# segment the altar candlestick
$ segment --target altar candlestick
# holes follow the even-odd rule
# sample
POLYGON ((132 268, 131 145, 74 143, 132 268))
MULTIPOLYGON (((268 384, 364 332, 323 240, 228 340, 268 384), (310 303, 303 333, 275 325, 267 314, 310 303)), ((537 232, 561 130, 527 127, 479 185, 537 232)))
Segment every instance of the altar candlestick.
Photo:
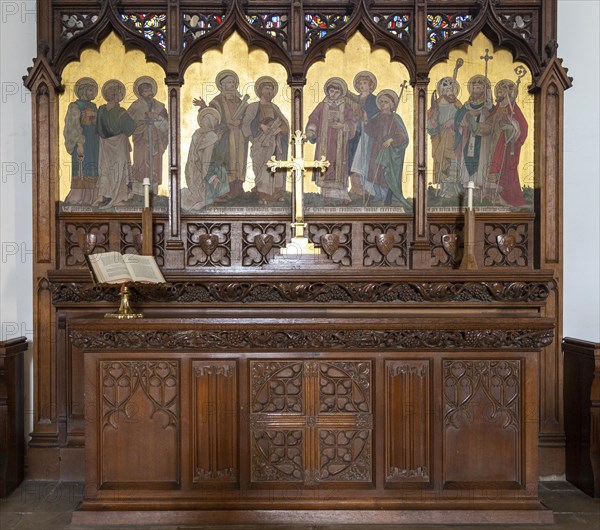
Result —
POLYGON ((474 181, 469 181, 467 186, 468 194, 468 200, 467 202, 468 210, 472 210, 473 208, 473 190, 475 186, 474 181))
POLYGON ((147 208, 150 206, 150 179, 148 178, 144 178, 143 180, 144 194, 144 207, 147 208))

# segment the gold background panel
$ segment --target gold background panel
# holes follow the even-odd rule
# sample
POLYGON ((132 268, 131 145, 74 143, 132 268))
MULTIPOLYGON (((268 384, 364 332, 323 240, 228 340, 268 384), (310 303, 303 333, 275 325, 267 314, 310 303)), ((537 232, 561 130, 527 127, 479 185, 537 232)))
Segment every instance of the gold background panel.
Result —
MULTIPOLYGON (((224 43, 220 49, 211 49, 204 53, 200 62, 194 63, 185 71, 184 83, 181 89, 181 187, 185 187, 185 167, 193 134, 198 128, 197 116, 198 107, 193 106, 193 99, 201 97, 208 105, 219 92, 215 80, 218 73, 225 69, 233 70, 240 77, 238 90, 241 96, 249 95, 248 104, 258 101, 254 88, 255 81, 262 76, 272 76, 278 83, 279 87, 273 101, 291 124, 291 92, 287 85, 287 72, 282 65, 270 63, 266 52, 260 49, 250 50, 245 40, 237 33, 233 33, 224 43)), ((249 192, 254 186, 254 174, 250 157, 250 150, 248 150, 247 169, 244 190, 249 192)), ((290 190, 289 179, 285 185, 290 190)))
MULTIPOLYGON (((126 51, 124 45, 115 33, 111 33, 105 39, 98 50, 87 49, 82 52, 80 60, 69 63, 65 68, 62 75, 65 91, 59 98, 59 158, 60 200, 64 200, 70 190, 71 182, 71 155, 65 150, 63 133, 66 114, 68 105, 77 99, 74 93, 74 87, 77 80, 83 77, 92 77, 97 83, 99 88, 97 97, 92 101, 99 107, 106 103, 101 94, 103 84, 110 79, 117 79, 124 83, 126 90, 126 95, 120 106, 126 109, 137 99, 133 91, 133 84, 138 77, 145 75, 152 77, 158 84, 156 99, 165 104, 168 112, 167 97, 167 90, 164 82, 165 74, 161 67, 154 63, 146 62, 144 52, 136 50, 126 51)), ((159 195, 168 195, 168 153, 164 152, 163 161, 162 183, 159 187, 159 195)))
MULTIPOLYGON (((347 83, 349 91, 356 92, 353 86, 353 80, 356 74, 364 70, 372 72, 377 79, 377 86, 373 94, 377 95, 381 90, 390 89, 399 95, 404 81, 409 82, 410 78, 407 68, 401 63, 392 61, 389 52, 382 48, 372 48, 369 42, 359 33, 354 33, 345 45, 337 45, 329 49, 324 60, 312 65, 307 74, 307 83, 304 89, 303 114, 304 125, 310 114, 325 96, 324 85, 330 77, 340 77, 347 83)), ((403 176, 403 192, 405 197, 413 197, 414 163, 414 118, 413 89, 409 84, 404 91, 396 111, 401 117, 407 130, 410 142, 405 153, 403 176)), ((310 172, 305 178, 305 192, 319 192, 319 188, 311 181, 310 172)), ((305 147, 305 158, 314 159, 315 145, 306 142, 305 147)))
MULTIPOLYGON (((532 76, 530 71, 524 63, 514 61, 510 51, 496 47, 484 34, 478 34, 474 40, 471 46, 464 45, 451 51, 448 60, 434 66, 430 73, 428 109, 431 105, 431 97, 439 80, 446 76, 452 77, 456 62, 459 58, 464 60, 464 64, 457 73, 457 80, 460 86, 459 100, 463 104, 469 99, 468 82, 473 75, 485 75, 485 62, 481 57, 486 56, 486 48, 493 59, 488 61, 488 75, 493 93, 496 83, 504 79, 518 81, 514 70, 519 66, 524 67, 527 73, 521 80, 517 102, 528 124, 528 135, 521 149, 520 162, 518 167, 521 186, 534 186, 534 113, 535 97, 527 91, 532 82, 532 76)), ((428 139, 428 182, 433 182, 433 162, 431 144, 428 139)))

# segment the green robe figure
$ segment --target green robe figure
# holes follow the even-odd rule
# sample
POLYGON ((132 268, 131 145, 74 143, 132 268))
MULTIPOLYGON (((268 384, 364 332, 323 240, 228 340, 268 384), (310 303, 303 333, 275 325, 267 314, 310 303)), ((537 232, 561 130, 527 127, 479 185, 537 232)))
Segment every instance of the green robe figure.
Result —
POLYGON ((376 101, 379 112, 365 125, 365 131, 371 139, 371 148, 369 160, 369 170, 364 185, 365 191, 376 200, 383 201, 384 206, 391 206, 395 202, 400 204, 406 212, 412 209, 411 205, 403 196, 402 183, 403 167, 406 149, 409 143, 408 133, 401 117, 395 112, 398 102, 398 97, 394 91, 387 89, 381 91, 377 96, 376 101))

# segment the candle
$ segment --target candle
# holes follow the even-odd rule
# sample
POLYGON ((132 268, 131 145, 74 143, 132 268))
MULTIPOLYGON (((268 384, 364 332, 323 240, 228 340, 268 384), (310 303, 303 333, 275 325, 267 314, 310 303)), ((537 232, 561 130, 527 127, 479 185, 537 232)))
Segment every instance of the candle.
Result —
POLYGON ((467 186, 468 192, 468 196, 467 194, 468 200, 467 202, 468 210, 472 210, 473 208, 473 190, 475 186, 473 181, 469 181, 467 186))
POLYGON ((144 178, 143 180, 144 194, 144 207, 147 208, 150 206, 150 179, 148 178, 144 178))

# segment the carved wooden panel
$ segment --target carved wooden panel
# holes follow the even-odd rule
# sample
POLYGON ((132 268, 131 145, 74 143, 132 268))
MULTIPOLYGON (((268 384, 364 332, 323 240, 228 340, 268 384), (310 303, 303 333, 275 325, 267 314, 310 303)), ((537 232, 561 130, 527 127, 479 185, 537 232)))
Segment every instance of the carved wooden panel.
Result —
POLYGON ((227 267, 231 266, 231 225, 228 223, 195 223, 187 222, 187 240, 186 265, 190 267, 207 266, 216 266, 227 267))
MULTIPOLYGON (((120 253, 127 253, 140 254, 142 247, 142 230, 141 223, 119 223, 120 237, 120 253)), ((164 263, 164 235, 165 237, 164 223, 153 223, 153 254, 158 265, 163 267, 164 263)))
POLYGON ((407 228, 406 224, 373 224, 365 223, 363 227, 363 264, 365 267, 378 266, 392 266, 405 267, 407 264, 407 228))
POLYGON ((418 483, 429 483, 432 479, 431 457, 432 449, 431 438, 432 382, 430 360, 407 360, 405 361, 387 361, 385 365, 386 371, 385 411, 386 441, 386 456, 385 471, 387 484, 418 483))
POLYGON ((369 483, 373 480, 372 432, 373 428, 372 393, 372 367, 370 361, 333 360, 329 361, 251 361, 250 401, 251 451, 251 480, 256 483, 290 481, 309 487, 328 482, 340 484, 369 483))
POLYGON ((104 252, 109 251, 110 237, 109 223, 65 223, 65 238, 64 242, 65 262, 66 266, 82 266, 85 262, 84 255, 84 251, 91 253, 104 252), (92 235, 95 239, 89 239, 88 235, 92 235))
POLYGON ((316 247, 322 248, 327 255, 333 262, 348 266, 352 266, 352 224, 348 223, 339 224, 335 223, 328 224, 322 223, 311 223, 308 227, 309 237, 316 247))
POLYGON ((212 360, 192 361, 192 419, 193 441, 192 451, 193 483, 211 483, 236 482, 239 478, 238 460, 237 455, 239 440, 238 436, 237 367, 236 361, 212 360))
POLYGON ((159 360, 144 360, 128 361, 100 361, 100 413, 102 414, 99 455, 101 463, 101 483, 138 482, 147 484, 152 483, 165 486, 179 482, 179 432, 180 428, 179 405, 179 361, 159 360))
POLYGON ((527 267, 529 264, 529 228, 528 224, 522 223, 485 223, 484 228, 484 266, 500 266, 527 267))
POLYGON ((522 485, 522 455, 524 430, 522 408, 522 390, 524 382, 522 375, 522 360, 444 360, 443 365, 443 406, 444 414, 443 437, 444 482, 446 486, 460 487, 460 483, 502 483, 517 486, 522 485))
POLYGON ((244 223, 242 226, 242 265, 257 267, 268 263, 275 250, 281 248, 285 245, 287 230, 285 223, 270 223, 266 224, 256 223, 244 223))
POLYGON ((437 267, 443 267, 456 268, 460 265, 463 254, 463 233, 464 225, 455 223, 430 223, 429 228, 429 237, 431 248, 432 266, 437 267))

